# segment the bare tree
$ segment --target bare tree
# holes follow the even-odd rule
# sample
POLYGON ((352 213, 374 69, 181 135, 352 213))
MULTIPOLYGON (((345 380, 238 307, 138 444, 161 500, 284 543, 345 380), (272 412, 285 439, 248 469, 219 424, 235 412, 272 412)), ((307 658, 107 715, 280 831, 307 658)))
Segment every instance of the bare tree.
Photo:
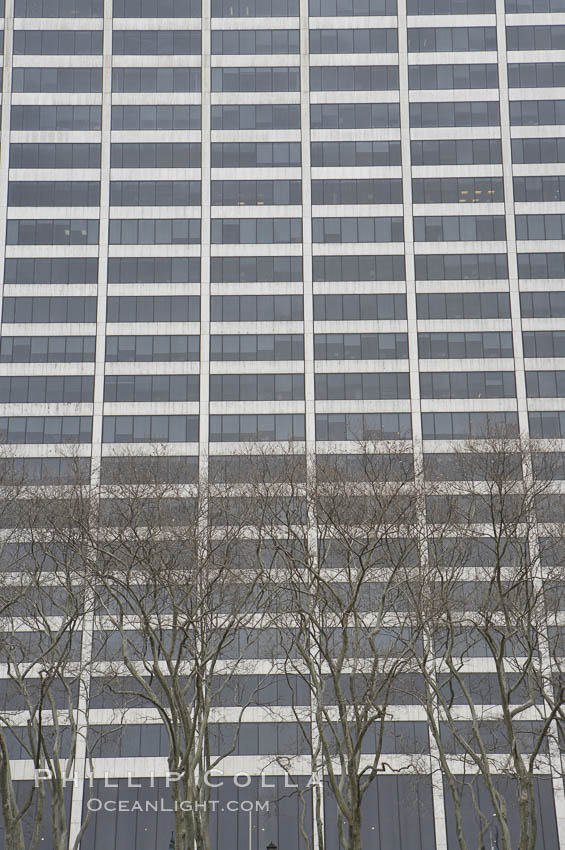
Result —
MULTIPOLYGON (((457 838, 462 850, 472 850, 463 828, 463 809, 470 799, 478 817, 478 847, 486 847, 496 822, 501 850, 533 850, 537 836, 536 775, 548 770, 558 722, 563 722, 564 675, 559 666, 557 599, 563 588, 561 565, 548 578, 544 549, 562 547, 562 505, 547 466, 555 464, 519 438, 494 436, 424 460, 423 475, 415 475, 412 454, 397 443, 356 444, 354 454, 311 456, 288 451, 209 459, 207 479, 189 460, 171 462, 165 455, 115 458, 104 467, 101 486, 35 489, 13 479, 3 490, 4 564, 10 552, 10 566, 2 574, 0 651, 20 714, 0 708, 0 790, 8 850, 35 850, 46 815, 47 790, 57 850, 68 845, 64 788, 83 728, 76 693, 106 693, 120 725, 129 706, 140 706, 166 729, 177 850, 210 850, 210 773, 235 751, 246 712, 271 674, 284 674, 294 697, 291 709, 314 769, 313 812, 318 847, 324 849, 329 804, 343 850, 362 850, 363 803, 380 772, 428 773, 431 761, 425 743, 404 735, 397 723, 396 704, 423 705, 434 747, 433 754, 453 805, 457 838), (17 801, 9 758, 17 746, 50 780, 17 801), (95 646, 86 671, 78 665, 78 647, 86 616, 94 617, 95 646), (230 740, 218 741, 215 725, 226 706, 239 708, 230 740), (514 807, 518 812, 518 845, 512 827, 514 807), (26 816, 32 823, 32 837, 23 835, 26 816)), ((292 774, 292 757, 272 754, 280 767, 292 774)), ((314 842, 306 817, 299 828, 307 846, 314 842)), ((272 717, 288 721, 288 712, 269 707, 272 717)))
POLYGON ((428 456, 426 468, 427 481, 441 482, 442 492, 427 496, 427 515, 430 526, 426 557, 420 560, 420 577, 410 583, 414 619, 424 636, 424 651, 413 657, 425 682, 424 705, 442 772, 454 806, 456 835, 462 850, 472 847, 463 829, 463 805, 474 805, 478 822, 478 847, 488 847, 493 834, 498 832, 501 850, 534 850, 537 828, 535 773, 547 767, 548 740, 558 711, 557 701, 544 698, 551 675, 542 647, 547 624, 543 583, 540 579, 537 524, 540 503, 551 495, 551 483, 531 473, 532 446, 520 439, 494 435, 453 450, 449 455, 428 456), (516 809, 518 813, 517 838, 511 832, 516 809), (500 781, 511 779, 505 792, 500 781))
MULTIPOLYGON (((404 600, 410 566, 418 556, 416 495, 411 456, 395 444, 377 453, 373 445, 359 444, 356 455, 305 458, 310 476, 289 452, 284 473, 267 481, 261 475, 254 476, 256 498, 261 502, 259 538, 277 553, 276 579, 288 613, 279 626, 282 645, 288 647, 285 660, 287 674, 297 674, 309 690, 311 701, 310 724, 296 707, 296 716, 311 747, 314 770, 318 778, 314 808, 319 847, 325 846, 322 813, 323 786, 335 802, 340 845, 347 850, 361 850, 362 800, 379 772, 389 768, 382 756, 391 751, 392 705, 401 700, 418 636, 410 623, 404 600)), ((414 742, 397 739, 397 752, 407 754, 406 769, 415 768, 414 742)), ((264 457, 257 468, 264 470, 264 457)))
POLYGON ((81 483, 75 459, 66 458, 66 480, 75 482, 65 494, 57 485, 31 486, 25 464, 18 459, 4 457, 2 465, 2 570, 0 574, 0 659, 5 673, 3 705, 0 709, 0 795, 4 825, 5 844, 8 850, 34 850, 40 841, 41 831, 46 829, 52 834, 55 850, 67 850, 69 845, 68 798, 65 789, 73 774, 78 737, 81 733, 78 696, 84 671, 81 667, 81 640, 86 607, 86 578, 82 547, 76 538, 70 548, 66 543, 74 532, 72 518, 81 499, 81 483), (32 761, 35 777, 23 795, 18 793, 9 762, 15 756, 32 761), (64 539, 57 534, 60 528, 66 528, 64 539))
MULTIPOLYGON (((256 567, 251 574, 237 566, 236 549, 248 519, 236 517, 224 486, 177 478, 175 469, 163 475, 163 464, 133 458, 121 458, 119 470, 110 486, 102 485, 99 527, 88 529, 97 561, 92 584, 98 607, 97 629, 117 632, 121 638, 112 660, 97 664, 97 676, 92 685, 102 684, 124 708, 133 700, 152 710, 166 729, 171 790, 175 808, 175 845, 178 850, 205 850, 210 846, 209 825, 210 774, 236 747, 235 739, 228 747, 213 751, 210 719, 219 705, 238 705, 235 695, 244 658, 237 648, 240 631, 264 625, 260 616, 270 584, 256 567)), ((253 695, 245 694, 240 707, 240 720, 253 695)))

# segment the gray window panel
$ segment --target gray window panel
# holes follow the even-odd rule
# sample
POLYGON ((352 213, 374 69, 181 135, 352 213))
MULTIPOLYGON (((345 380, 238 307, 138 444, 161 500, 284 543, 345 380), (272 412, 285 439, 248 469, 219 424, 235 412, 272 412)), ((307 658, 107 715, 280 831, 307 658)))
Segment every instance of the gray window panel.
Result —
POLYGON ((304 360, 304 343, 302 335, 294 334, 266 334, 262 335, 247 334, 243 335, 210 335, 210 360, 215 361, 279 361, 304 360))
POLYGON ((506 30, 507 50, 534 50, 565 49, 565 26, 561 25, 530 25, 528 26, 507 26, 506 30))
POLYGON ((381 753, 414 754, 429 752, 429 744, 427 724, 421 721, 417 722, 405 721, 386 721, 382 723, 377 720, 362 738, 362 752, 367 753, 378 753, 380 748, 381 753))
POLYGON ((376 53, 397 52, 398 48, 397 29, 378 28, 360 29, 311 29, 309 33, 309 45, 311 54, 333 54, 376 53))
POLYGON ((428 127, 443 127, 500 126, 500 112, 499 103, 495 101, 479 102, 458 101, 453 103, 445 102, 410 103, 410 126, 415 128, 428 127))
MULTIPOLYGON (((462 826, 465 841, 471 846, 482 839, 479 835, 496 835, 498 828, 492 815, 491 791, 486 789, 483 777, 456 775, 455 779, 463 810, 466 814, 462 826), (484 814, 480 821, 476 814, 479 811, 484 814)), ((535 776, 532 781, 537 823, 544 826, 538 831, 537 850, 551 850, 559 845, 555 809, 555 803, 551 777, 535 776)), ((518 805, 519 795, 516 779, 502 775, 494 775, 491 779, 494 787, 504 802, 510 842, 517 843, 520 834, 518 805)), ((446 786, 445 792, 446 804, 446 821, 448 840, 448 846, 457 846, 454 806, 452 797, 446 786)), ((500 697, 496 695, 497 689, 493 687, 492 701, 498 703, 500 697)))
POLYGON ((222 687, 221 681, 215 686, 218 696, 216 704, 221 706, 290 705, 309 705, 309 698, 307 685, 296 675, 236 675, 222 687))
POLYGON ((179 401, 194 402, 199 400, 199 375, 193 375, 120 375, 118 376, 106 376, 104 383, 104 401, 109 402, 172 402, 179 401))
POLYGON ((201 16, 201 0, 113 0, 113 18, 152 17, 193 17, 197 18, 201 16))
POLYGON ((211 167, 225 168, 252 167, 270 167, 301 166, 301 147, 299 142, 264 142, 260 143, 249 142, 245 143, 211 143, 211 167))
POLYGON ((471 358, 500 358, 513 357, 512 333, 507 332, 446 332, 442 333, 418 333, 419 354, 420 358, 432 359, 471 358))
POLYGON ((310 106, 311 129, 330 129, 394 128, 400 126, 400 112, 398 104, 314 104, 310 106))
POLYGON ((354 166, 395 165, 401 165, 401 155, 400 142, 396 141, 384 142, 377 141, 361 142, 311 142, 311 158, 313 166, 341 166, 350 165, 354 166))
POLYGON ((299 0, 212 0, 212 17, 295 17, 299 15, 299 0))
POLYGON ((1 336, 0 341, 0 362, 10 363, 81 362, 94 362, 96 337, 70 336, 66 337, 56 336, 1 336))
POLYGON ((508 293, 475 292, 477 293, 445 293, 417 294, 417 315, 419 319, 483 319, 510 318, 510 299, 508 293))
POLYGON ((87 18, 103 17, 103 0, 16 0, 13 14, 17 17, 46 18, 69 17, 87 18))
POLYGON ((112 181, 110 185, 110 205, 119 206, 199 206, 201 201, 200 181, 172 180, 148 181, 112 181))
POLYGON ((494 64, 455 64, 451 65, 409 65, 409 89, 416 90, 477 89, 498 88, 498 66, 494 64))
POLYGON ((405 280, 405 273, 404 256, 400 255, 373 256, 369 255, 346 255, 342 256, 334 255, 328 257, 320 256, 312 257, 313 280, 317 282, 330 281, 366 281, 389 280, 405 280))
MULTIPOLYGON (((164 522, 168 527, 183 525, 188 521, 193 521, 195 499, 188 497, 167 496, 163 498, 148 497, 144 503, 141 514, 137 513, 137 519, 133 522, 138 526, 152 525, 156 522, 164 522)), ((104 498, 100 500, 100 511, 101 519, 105 526, 112 527, 119 527, 130 526, 130 509, 126 498, 104 498)), ((154 438, 160 433, 166 433, 167 427, 165 423, 152 421, 151 426, 152 430, 150 436, 154 438)), ((138 429, 137 434, 143 431, 145 423, 137 423, 138 429)), ((142 439, 134 442, 154 442, 155 439, 146 440, 142 439)), ((172 423, 173 435, 178 423, 172 423)), ((178 436, 182 436, 180 430, 178 436)))
POLYGON ((74 245, 97 244, 99 240, 99 221, 94 219, 11 219, 7 221, 6 232, 6 243, 13 245, 74 245))
POLYGON ((496 10, 495 0, 409 0, 407 8, 408 15, 435 14, 447 15, 454 14, 476 14, 487 13, 494 14, 496 10))
POLYGON ((508 279, 508 266, 506 254, 449 254, 443 255, 434 254, 430 255, 415 255, 416 280, 473 280, 508 279))
POLYGON ((46 417, 39 416, 35 417, 0 417, 0 440, 6 444, 90 443, 92 436, 92 418, 85 416, 70 416, 66 417, 56 416, 46 417))
POLYGON ((112 55, 199 55, 201 51, 201 32, 197 30, 122 30, 114 29, 112 35, 112 55))
POLYGON ((406 297, 402 294, 352 294, 320 295, 314 295, 314 321, 389 320, 406 319, 406 297))
POLYGON ((502 163, 502 152, 500 139, 462 139, 460 140, 424 140, 411 142, 411 157, 412 165, 441 165, 484 164, 497 164, 502 163))
POLYGON ((136 724, 128 723, 127 727, 115 725, 98 726, 92 725, 88 729, 90 739, 88 748, 89 754, 96 758, 105 758, 146 757, 167 756, 169 749, 168 738, 165 726, 158 724, 136 724))
POLYGON ((560 201, 565 198, 565 176, 533 176, 513 177, 514 195, 514 200, 520 202, 547 202, 560 201))
POLYGON ((79 131, 92 131, 101 129, 101 106, 16 106, 12 105, 11 110, 11 130, 56 130, 79 131))
POLYGON ((15 68, 12 73, 12 92, 68 92, 72 93, 85 92, 102 92, 102 70, 98 68, 15 68))
POLYGON ((295 204, 300 205, 302 201, 302 185, 300 180, 236 180, 216 181, 212 180, 211 185, 211 205, 278 205, 295 204))
POLYGON ((160 106, 149 105, 140 106, 130 105, 132 106, 112 106, 112 130, 199 130, 201 126, 201 109, 200 105, 188 106, 179 105, 169 106, 164 105, 160 106))
POLYGON ((562 438, 565 434, 565 411, 544 411, 542 412, 529 412, 529 423, 530 433, 533 438, 543 438, 547 439, 558 438, 562 438))
MULTIPOLYGON (((3 473, 5 469, 5 482, 12 481, 15 485, 30 484, 88 484, 90 480, 91 465, 90 458, 7 458, 3 459, 3 473)), ((41 561, 41 570, 45 571, 47 567, 45 555, 42 551, 39 557, 41 561)), ((80 639, 80 635, 74 635, 80 639)), ((77 658, 77 652, 73 656, 77 658)), ((31 636, 35 634, 27 633, 31 636)), ((80 657, 80 647, 78 653, 80 657)))
POLYGON ((99 30, 15 30, 13 37, 13 49, 14 55, 102 55, 103 32, 99 30))
POLYGON ((198 361, 200 354, 200 336, 166 335, 144 335, 130 336, 106 336, 106 362, 173 362, 198 361))
POLYGON ((43 284, 93 284, 98 282, 98 258, 19 258, 17 259, 6 259, 4 269, 4 283, 12 285, 43 284))
POLYGON ((381 179, 312 180, 312 204, 379 204, 402 203, 402 181, 398 179, 381 179))
POLYGON ((525 357, 543 358, 554 357, 565 357, 565 331, 523 331, 522 336, 525 357))
MULTIPOLYGON (((549 635, 550 646, 552 647, 553 654, 559 657, 565 656, 565 631, 563 627, 549 627, 548 631, 549 635)), ((559 455, 561 465, 563 462, 562 455, 559 455)))
MULTIPOLYGON (((198 456, 138 456, 136 457, 101 457, 100 476, 102 484, 110 484, 139 483, 144 480, 176 483, 195 483, 198 476, 198 456)), ((111 660, 114 656, 110 655, 106 660, 111 660)))
POLYGON ((513 412, 492 411, 488 412, 427 413, 422 414, 422 433, 423 439, 464 439, 486 437, 490 434, 516 436, 518 427, 517 414, 513 412))
POLYGON ((241 374, 243 375, 231 374, 227 375, 210 375, 210 401, 237 401, 304 400, 304 376, 292 374, 241 374))
POLYGON ((139 416, 104 416, 103 423, 103 442, 109 443, 164 442, 196 442, 198 438, 198 416, 168 415, 139 416))
POLYGON ((374 242, 400 242, 404 240, 403 217, 359 217, 355 218, 325 217, 325 218, 312 218, 312 240, 316 243, 374 242))
POLYGON ((4 297, 2 321, 10 323, 92 322, 96 322, 96 297, 74 297, 4 297))
POLYGON ((196 283, 200 281, 200 259, 191 257, 122 257, 120 258, 108 258, 108 283, 129 283, 133 284, 158 283, 196 283))
POLYGON ((201 70, 197 68, 143 68, 113 68, 112 73, 112 90, 117 93, 124 92, 201 92, 201 70))
POLYGON ((210 300, 211 316, 211 321, 301 321, 303 317, 303 299, 301 295, 243 295, 241 296, 212 296, 210 300))
POLYGON ((258 415, 210 415, 210 442, 217 442, 295 440, 305 440, 305 420, 302 414, 263 414, 258 415))
POLYGON ((300 91, 300 69, 296 67, 285 67, 263 68, 248 67, 244 68, 212 68, 212 92, 256 92, 279 91, 300 91))
POLYGON ((305 726, 297 723, 260 722, 262 723, 244 723, 239 726, 235 723, 210 724, 211 747, 211 754, 218 754, 229 753, 235 755, 266 755, 275 752, 287 755, 306 755, 310 752, 309 743, 305 738, 305 726))
POLYGON ((530 126, 563 124, 565 121, 565 100, 526 100, 522 101, 514 100, 510 100, 510 123, 514 126, 530 126))
POLYGON ((502 177, 495 177, 485 178, 463 177, 461 178, 416 178, 412 180, 412 197, 413 203, 500 203, 504 201, 504 186, 502 177))
POLYGON ((408 52, 434 52, 487 51, 495 51, 497 47, 496 27, 416 27, 408 29, 408 52))
MULTIPOLYGON (((3 547, 0 557, 0 571, 5 572, 11 572, 28 569, 38 562, 34 561, 37 553, 40 557, 42 568, 46 572, 53 572, 60 561, 62 553, 62 547, 55 544, 43 543, 38 547, 38 542, 34 543, 6 543, 3 547)), ((70 562, 78 565, 77 558, 71 558, 70 562)), ((32 633, 28 633, 33 641, 32 633)), ((73 463, 78 459, 73 458, 73 463)))
POLYGON ((309 13, 311 17, 359 16, 364 16, 395 15, 397 10, 396 0, 309 0, 309 13))
POLYGON ((351 360, 374 359, 408 359, 408 341, 407 334, 399 333, 363 334, 359 333, 337 334, 314 334, 314 356, 316 360, 351 360))
POLYGON ((198 322, 200 317, 200 298, 196 296, 110 296, 107 300, 107 322, 157 322, 162 321, 173 322, 198 322))
POLYGON ((67 402, 71 403, 92 402, 94 389, 93 378, 88 376, 66 376, 58 377, 52 376, 42 377, 11 376, 13 377, 0 377, 0 400, 4 403, 50 403, 67 402))
MULTIPOLYGON (((0 695, 2 711, 10 710, 25 711, 29 701, 33 700, 36 705, 39 698, 40 688, 44 687, 41 679, 30 676, 27 679, 30 697, 26 697, 21 684, 4 679, 2 683, 2 689, 0 695)), ((76 700, 77 689, 74 680, 67 678, 64 685, 57 683, 57 687, 53 688, 53 702, 56 708, 64 710, 67 704, 69 689, 71 694, 71 699, 76 700)), ((50 600, 45 600, 50 609, 49 613, 53 614, 57 604, 49 605, 50 600)), ((50 795, 48 791, 45 798, 46 806, 50 806, 50 795)), ((70 816, 70 806, 67 802, 66 813, 70 816)), ((14 789, 19 790, 17 781, 14 789)), ((67 793, 67 801, 70 801, 67 793)), ((57 605, 61 605, 60 600, 57 605)), ((26 799, 22 794, 22 799, 26 799)))
POLYGON ((443 398, 514 398, 516 394, 515 378, 513 372, 488 371, 484 372, 477 371, 475 372, 442 372, 420 373, 420 385, 421 397, 426 399, 443 398))
MULTIPOLYGON (((340 481, 366 482, 372 480, 382 480, 407 482, 414 480, 414 465, 412 452, 403 451, 398 454, 371 451, 371 454, 317 454, 316 459, 316 473, 319 481, 336 481, 336 472, 340 481)), ((380 634, 372 634, 377 645, 382 649, 391 650, 397 643, 398 639, 409 639, 412 631, 408 628, 384 628, 380 634)), ((335 541, 320 539, 320 548, 325 566, 343 568, 347 562, 347 555, 343 558, 335 546, 327 545, 335 541)), ((371 657, 374 653, 375 642, 367 640, 358 635, 359 641, 354 638, 353 631, 348 629, 355 643, 358 657, 371 657)), ((340 641, 338 629, 338 647, 340 641)))
POLYGON ((109 244, 200 244, 200 219, 110 219, 109 224, 109 244))
POLYGON ((525 139, 511 139, 513 163, 519 164, 534 163, 550 163, 565 162, 565 138, 529 138, 525 139))
POLYGON ((414 241, 502 241, 506 239, 506 228, 504 216, 484 216, 415 216, 413 220, 414 226, 414 241))
POLYGON ((300 129, 300 105, 284 104, 277 105, 266 104, 262 105, 211 105, 211 126, 213 130, 229 130, 300 129))
MULTIPOLYGON (((563 546, 547 538, 542 539, 543 545, 541 548, 540 559, 544 566, 549 566, 554 571, 555 566, 562 563, 563 553, 563 546)), ((550 578, 546 578, 546 591, 544 596, 552 610, 557 612, 565 610, 565 595, 563 591, 563 584, 558 580, 553 582, 550 578)))
POLYGON ((118 168, 154 168, 158 167, 171 168, 199 168, 201 164, 201 145, 197 143, 169 143, 165 142, 157 143, 145 142, 147 143, 111 143, 111 166, 118 168))
POLYGON ((557 240, 562 239, 565 231, 565 215, 536 215, 532 214, 530 215, 516 215, 516 238, 525 240, 532 239, 540 240, 549 239, 557 240))
POLYGON ((544 371, 526 371, 526 393, 528 397, 542 398, 557 397, 565 397, 565 371, 548 370, 544 371))
POLYGON ((384 413, 376 413, 372 414, 316 414, 316 439, 322 441, 407 439, 411 439, 411 429, 410 414, 384 413))
POLYGON ((310 66, 310 91, 353 91, 398 90, 398 66, 394 65, 366 66, 337 66, 310 66))
MULTIPOLYGON (((497 475, 496 466, 497 461, 495 453, 488 453, 450 452, 424 454, 424 470, 426 479, 433 481, 467 481, 491 480, 497 475)), ((454 655, 480 656, 489 654, 488 650, 480 645, 480 637, 473 637, 473 643, 469 645, 464 643, 462 647, 456 646, 453 651, 454 655)), ((516 480, 521 480, 522 472, 519 456, 514 454, 515 466, 510 467, 510 457, 508 469, 504 474, 509 475, 512 470, 512 477, 516 480)))
MULTIPOLYGON (((492 537, 476 537, 468 540, 465 545, 461 563, 468 567, 477 568, 489 567, 495 570, 497 563, 505 567, 517 567, 523 555, 518 538, 516 548, 507 544, 502 548, 498 547, 492 537)), ((445 537, 438 540, 430 550, 431 562, 439 566, 440 559, 452 559, 457 548, 460 544, 459 538, 445 537)), ((464 655, 466 651, 473 656, 487 655, 491 654, 485 645, 478 647, 481 651, 473 653, 473 647, 468 645, 469 635, 458 630, 455 636, 454 655, 464 655)), ((438 630, 436 634, 437 645, 442 647, 444 652, 446 635, 438 630)), ((463 599, 472 595, 473 588, 468 583, 463 599)), ((500 541, 504 543, 509 542, 503 536, 500 541)))
POLYGON ((518 13, 560 11, 565 11, 565 4, 564 0, 506 0, 506 13, 518 13))
POLYGON ((211 244, 265 244, 298 243, 302 241, 302 219, 296 218, 243 218, 239 219, 212 219, 211 224, 211 244))
POLYGON ((222 282, 297 282, 302 281, 302 258, 294 256, 277 256, 273 257, 263 256, 259 257, 211 257, 211 282, 217 283, 222 282))
POLYGON ((563 86, 565 83, 565 63, 548 63, 509 63, 508 68, 508 84, 510 88, 531 87, 544 87, 563 86))
POLYGON ((324 373, 315 375, 315 393, 316 399, 324 400, 343 399, 350 400, 375 399, 379 400, 400 399, 410 398, 410 379, 408 373, 324 373))
POLYGON ((525 279, 548 278, 561 278, 565 276, 565 253, 558 252, 548 253, 543 253, 530 254, 526 253, 518 254, 518 273, 520 278, 525 279))
POLYGON ((296 54, 300 52, 299 35, 299 30, 282 29, 284 30, 212 30, 212 55, 221 54, 227 55, 252 54, 296 54))
POLYGON ((10 148, 10 168, 100 168, 100 145, 95 143, 11 143, 10 148))
POLYGON ((524 292, 520 293, 520 302, 522 318, 557 318, 565 317, 565 292, 561 291, 553 292, 524 292))
MULTIPOLYGON (((406 775, 388 776, 379 773, 364 794, 365 812, 362 831, 364 845, 370 844, 377 836, 383 836, 385 841, 390 839, 391 847, 415 850, 432 850, 435 846, 435 832, 432 801, 432 785, 430 776, 412 776, 406 775), (398 813, 398 817, 390 817, 391 812, 398 813)), ((337 836, 338 832, 337 817, 338 808, 327 784, 326 783, 324 808, 326 823, 326 833, 329 837, 326 843, 327 850, 338 850, 337 836)), ((409 679, 405 687, 407 691, 416 692, 416 687, 409 679)), ((419 702, 419 696, 411 698, 419 702)))
MULTIPOLYGON (((300 725, 295 723, 246 723, 240 726, 231 723, 217 724, 210 724, 210 750, 213 755, 228 753, 235 755, 251 755, 278 752, 290 755, 307 754, 308 745, 300 725)), ((89 730, 93 739, 89 751, 94 757, 117 758, 140 756, 148 757, 167 756, 169 749, 168 737, 164 726, 156 724, 128 724, 126 729, 122 726, 92 726, 89 730)))
POLYGON ((10 181, 8 187, 8 206, 25 206, 29 207, 38 206, 98 206, 100 198, 100 185, 98 181, 70 181, 10 181))

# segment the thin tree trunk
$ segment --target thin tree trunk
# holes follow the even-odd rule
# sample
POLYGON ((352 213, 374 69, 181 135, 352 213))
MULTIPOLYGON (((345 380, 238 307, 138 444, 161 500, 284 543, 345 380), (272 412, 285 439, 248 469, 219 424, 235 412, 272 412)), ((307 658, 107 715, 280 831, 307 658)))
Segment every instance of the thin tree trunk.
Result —
POLYGON ((5 839, 5 850, 25 850, 25 846, 21 819, 18 820, 13 816, 17 809, 7 751, 5 747, 3 738, 0 734, 0 745, 2 749, 2 760, 0 772, 0 796, 4 821, 5 839))
POLYGON ((349 846, 348 850, 362 850, 362 835, 361 812, 359 807, 355 812, 352 819, 349 824, 348 829, 348 840, 349 846))

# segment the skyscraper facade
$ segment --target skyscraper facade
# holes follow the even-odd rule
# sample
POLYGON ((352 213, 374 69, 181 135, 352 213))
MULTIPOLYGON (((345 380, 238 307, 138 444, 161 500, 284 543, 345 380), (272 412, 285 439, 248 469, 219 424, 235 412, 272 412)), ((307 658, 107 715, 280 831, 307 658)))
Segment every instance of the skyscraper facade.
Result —
MULTIPOLYGON (((405 441, 425 462, 491 427, 556 441, 565 438, 565 8, 563 0, 202 0, 4 0, 0 180, 0 307, 0 435, 13 463, 33 482, 68 483, 78 468, 84 482, 111 483, 118 456, 165 455, 191 479, 255 444, 274 454, 290 444, 313 455, 352 453, 358 440, 405 441)), ((99 796, 111 805, 93 813, 81 850, 159 850, 169 842, 173 814, 116 811, 116 800, 167 798, 162 727, 129 713, 128 733, 99 754, 96 775, 110 780, 99 796)), ((311 766, 289 709, 287 723, 273 723, 259 710, 223 771, 253 775, 244 798, 277 800, 270 813, 243 810, 213 815, 216 850, 308 847, 301 829, 300 800, 284 787, 282 770, 273 769, 275 790, 259 788, 258 766, 285 748, 301 762, 297 773, 307 779, 311 766)), ((413 850, 458 848, 451 803, 431 771, 409 781, 397 773, 405 751, 390 741, 390 771, 375 780, 364 825, 366 846, 413 850)), ((536 779, 541 819, 536 849, 565 848, 565 794, 557 757, 536 779)), ((428 732, 411 705, 397 708, 398 736, 418 753, 428 732)), ((68 785, 68 809, 74 838, 85 815, 82 756, 80 781, 68 785)), ((89 723, 97 729, 110 721, 103 698, 91 702, 89 723)), ((15 777, 30 781, 31 763, 13 748, 15 777)), ((337 830, 328 813, 327 849, 338 848, 337 830)), ((1 710, 10 711, 10 690, 0 688, 1 710)), ((484 840, 497 847, 494 830, 484 840)))

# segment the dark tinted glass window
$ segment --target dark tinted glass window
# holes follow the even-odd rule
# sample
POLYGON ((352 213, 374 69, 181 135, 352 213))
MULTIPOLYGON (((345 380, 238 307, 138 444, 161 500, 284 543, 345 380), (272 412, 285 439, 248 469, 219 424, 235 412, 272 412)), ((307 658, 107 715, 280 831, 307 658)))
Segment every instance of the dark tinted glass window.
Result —
POLYGON ((10 148, 10 168, 100 168, 100 145, 95 143, 11 143, 10 148))

